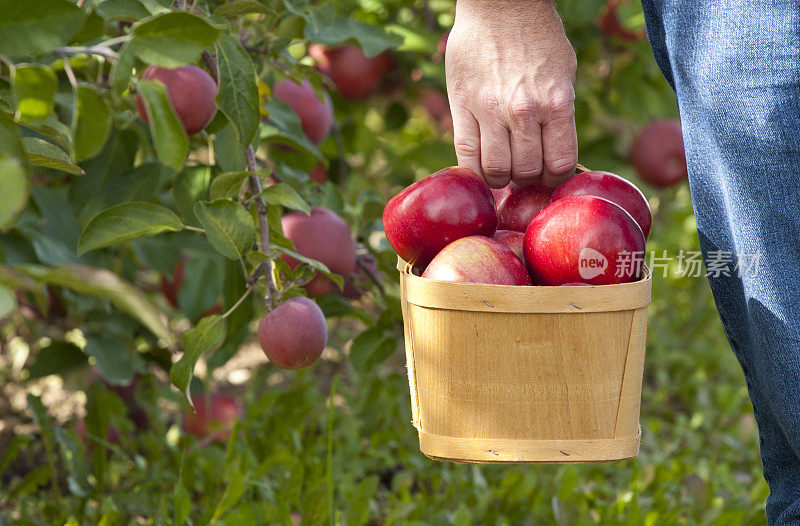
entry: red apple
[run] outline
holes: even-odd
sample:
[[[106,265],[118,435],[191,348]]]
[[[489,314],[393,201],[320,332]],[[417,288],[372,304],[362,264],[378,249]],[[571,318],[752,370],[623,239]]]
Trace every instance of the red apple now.
[[[497,230],[492,238],[502,243],[510,249],[519,257],[521,261],[524,261],[523,249],[524,233],[510,230]]]
[[[327,171],[324,164],[320,162],[315,165],[309,173],[309,178],[319,184],[325,183],[328,179]]]
[[[512,182],[507,186],[508,194],[497,206],[498,228],[503,229],[524,232],[533,217],[548,204],[547,203],[553,190],[539,183],[524,187],[518,185]]]
[[[532,220],[525,234],[524,245],[525,259],[535,284],[544,285],[558,285],[575,282],[585,282],[595,285],[622,283],[636,280],[639,276],[640,265],[644,255],[645,239],[641,229],[633,218],[621,207],[603,198],[587,195],[577,195],[563,198],[551,203]]]
[[[333,108],[330,100],[326,95],[323,101],[318,98],[308,80],[303,80],[301,85],[287,79],[275,84],[273,91],[274,97],[287,103],[300,118],[304,133],[311,142],[318,144],[327,137],[331,129],[333,121]]]
[[[560,286],[592,286],[588,283],[580,282],[571,282],[569,283],[565,283]]]
[[[421,103],[432,119],[441,129],[452,133],[453,129],[453,122],[449,104],[447,97],[436,89],[430,88],[426,88],[422,91],[421,98]]]
[[[211,408],[209,412],[204,395],[193,398],[195,412],[188,405],[183,420],[183,430],[199,438],[204,438],[210,435],[215,442],[224,443],[229,438],[232,426],[243,415],[243,409],[235,399],[220,393],[211,396],[210,401]]]
[[[672,120],[658,120],[650,123],[638,134],[633,143],[631,153],[631,161],[636,171],[642,179],[653,185],[663,187],[674,185],[687,178],[687,170],[686,159],[680,123]]]
[[[502,202],[506,198],[510,195],[511,191],[511,184],[499,189],[490,188],[491,192],[493,196],[496,209],[501,206]]]
[[[344,276],[351,274],[355,269],[355,241],[348,225],[338,214],[326,208],[312,207],[310,216],[298,211],[287,214],[281,219],[284,235],[294,243],[296,252],[309,258],[317,260],[325,264],[331,272]],[[313,297],[339,290],[335,283],[321,274],[317,274],[306,286],[307,293]],[[293,268],[299,264],[298,260],[286,255],[280,257]]]
[[[597,19],[597,25],[603,33],[609,36],[616,36],[622,40],[631,42],[636,41],[640,41],[644,39],[646,35],[640,31],[633,31],[627,28],[621,23],[617,9],[619,4],[619,0],[608,0],[607,4],[604,10]]]
[[[318,44],[314,44],[309,47],[309,55],[317,61],[319,70],[330,77],[340,94],[344,97],[350,99],[363,99],[377,90],[384,76],[391,68],[393,64],[393,58],[388,51],[382,53],[374,57],[367,57],[360,48],[352,44],[347,44],[330,49]]]
[[[497,219],[492,196],[488,186],[482,178],[469,169],[460,167],[450,167],[439,171],[409,186],[391,199],[383,211],[383,225],[388,241],[398,255],[406,261],[424,267],[443,248],[454,240],[471,235],[492,236],[496,229]]]
[[[651,228],[652,216],[649,204],[643,193],[631,182],[613,173],[600,171],[588,171],[574,176],[557,187],[550,198],[550,203],[557,200],[570,195],[592,195],[604,198],[620,206],[628,212],[640,226],[646,239],[648,238]]]
[[[359,263],[355,272],[349,276],[345,278],[342,294],[345,297],[351,299],[358,299],[368,290],[371,280],[367,274],[367,270],[375,276],[380,276],[377,260],[373,255],[369,253],[357,255]],[[366,269],[362,268],[362,264]]]
[[[148,66],[141,76],[141,80],[154,80],[162,82],[165,86],[168,98],[172,107],[188,135],[196,134],[207,126],[215,115],[217,110],[215,100],[218,90],[217,86],[212,77],[202,69],[193,65],[187,65],[179,68],[172,69],[155,66]],[[145,103],[141,95],[137,95],[136,101],[138,113],[144,122],[148,122]]]
[[[258,327],[257,334],[260,345],[271,362],[279,367],[287,369],[297,369],[309,366],[318,360],[327,343],[327,325],[323,312],[314,301],[304,297],[295,297],[281,304],[263,318]]]
[[[440,251],[423,272],[422,277],[436,280],[469,283],[481,283],[501,285],[531,285],[531,279],[523,262],[505,245],[493,239],[484,236],[474,235],[455,240]]]

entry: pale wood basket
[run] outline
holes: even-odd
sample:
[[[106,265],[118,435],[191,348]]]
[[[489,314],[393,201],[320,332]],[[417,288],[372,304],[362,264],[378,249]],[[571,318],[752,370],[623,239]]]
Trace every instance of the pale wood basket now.
[[[645,347],[647,308],[650,302],[651,276],[647,268],[641,281],[617,285],[570,287],[485,285],[436,281],[412,275],[410,266],[399,260],[401,295],[413,423],[418,430],[421,451],[432,459],[476,463],[573,463],[613,461],[637,456],[640,439],[639,415]]]

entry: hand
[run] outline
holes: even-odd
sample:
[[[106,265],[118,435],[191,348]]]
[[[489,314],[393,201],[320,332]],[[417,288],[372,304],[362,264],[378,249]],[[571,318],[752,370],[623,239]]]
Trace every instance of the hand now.
[[[577,160],[577,140],[574,119],[574,82],[576,67],[576,58],[554,6],[550,0],[458,0],[455,21],[447,42],[446,57],[446,72],[448,92],[454,124],[455,148],[459,164],[483,175],[490,187],[501,188],[512,180],[523,187],[540,181],[549,186],[556,186],[573,174]]]

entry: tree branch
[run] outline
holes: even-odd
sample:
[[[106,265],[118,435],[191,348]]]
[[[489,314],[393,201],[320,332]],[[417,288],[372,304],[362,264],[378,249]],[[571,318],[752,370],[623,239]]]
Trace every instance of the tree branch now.
[[[261,251],[265,254],[269,254],[270,250],[269,232],[269,228],[267,220],[268,209],[266,203],[261,195],[262,191],[262,187],[257,174],[258,168],[254,150],[252,146],[248,146],[245,152],[245,158],[248,170],[251,172],[249,176],[249,186],[251,195],[256,201],[258,219],[259,223]],[[268,311],[275,307],[275,302],[277,294],[277,288],[274,281],[271,262],[265,270],[265,300]]]
[[[80,47],[78,46],[65,46],[59,47],[54,50],[56,54],[63,56],[65,55],[86,54],[90,54],[102,56],[110,60],[117,60],[118,54],[108,47],[97,45],[97,46]]]

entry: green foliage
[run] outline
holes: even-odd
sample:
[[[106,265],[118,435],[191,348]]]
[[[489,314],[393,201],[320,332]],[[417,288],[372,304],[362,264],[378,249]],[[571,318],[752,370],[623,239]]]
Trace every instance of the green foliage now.
[[[721,330],[705,280],[671,275],[654,279],[642,405],[643,446],[637,459],[613,464],[566,466],[479,466],[434,462],[422,456],[411,420],[395,257],[382,234],[381,214],[385,200],[412,181],[455,162],[451,135],[435,126],[418,100],[425,87],[444,91],[444,65],[436,43],[453,21],[453,0],[416,1],[196,0],[183,11],[167,0],[0,1],[0,346],[0,383],[38,393],[48,375],[58,375],[65,389],[84,391],[86,413],[56,417],[47,397],[28,396],[26,416],[40,426],[5,442],[0,433],[0,508],[19,523],[86,524],[437,524],[762,524],[766,485],[761,476],[749,402],[740,371]],[[218,374],[254,346],[254,328],[265,312],[268,278],[281,300],[307,293],[302,286],[318,271],[342,287],[346,281],[321,262],[302,256],[282,233],[281,216],[291,210],[308,213],[312,206],[327,206],[346,219],[363,250],[377,258],[380,275],[361,299],[352,302],[335,293],[316,299],[329,321],[329,344],[322,361],[309,370],[279,372],[259,361],[234,368],[245,381],[225,384],[246,408],[224,445],[182,431],[181,416],[193,399],[219,387]],[[643,122],[676,114],[674,95],[659,73],[646,41],[627,43],[598,33],[594,21],[605,5],[599,0],[570,0],[557,3],[578,56],[576,115],[582,164],[636,178],[628,161],[630,141]],[[343,99],[306,53],[310,44],[356,43],[370,57],[390,48],[398,64],[378,93],[361,103]],[[147,65],[198,65],[219,76],[218,114],[203,132],[187,137],[161,82],[139,80]],[[645,188],[656,218],[648,250],[674,252],[699,249],[687,187],[664,190]],[[333,100],[335,126],[321,145],[308,141],[296,112],[264,90],[283,78],[308,82]],[[625,25],[642,30],[641,10],[632,2],[623,9]],[[327,167],[329,181],[317,184],[307,175],[318,162]],[[137,94],[144,100],[150,124],[140,121],[135,104]],[[182,284],[171,299],[163,291],[183,273]],[[262,220],[269,235],[269,248],[261,247]],[[146,427],[137,423],[132,407],[146,414]],[[292,269],[280,256],[290,256],[302,264]],[[75,431],[77,420],[85,421],[85,438]],[[129,396],[116,389],[135,381]]]

